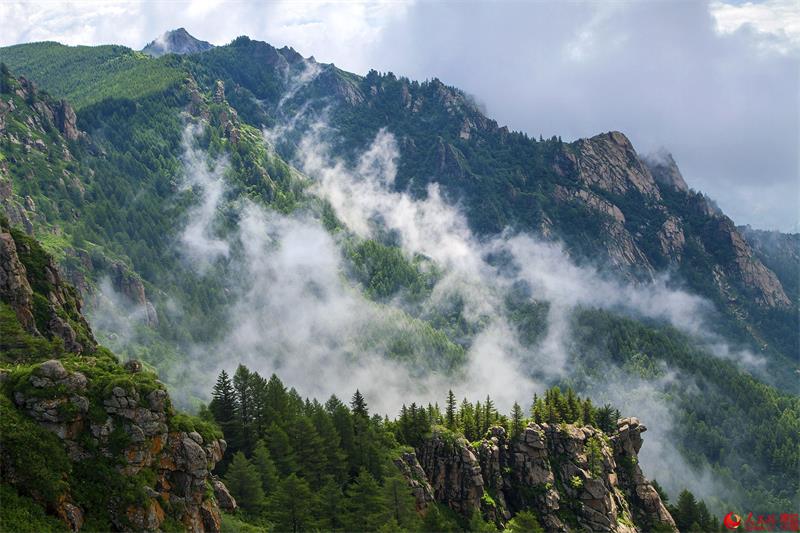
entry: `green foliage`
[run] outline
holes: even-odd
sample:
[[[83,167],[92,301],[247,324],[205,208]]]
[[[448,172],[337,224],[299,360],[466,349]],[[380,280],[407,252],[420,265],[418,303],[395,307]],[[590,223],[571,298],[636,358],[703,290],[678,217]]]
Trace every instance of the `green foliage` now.
[[[45,514],[44,508],[30,498],[19,494],[14,487],[3,483],[0,487],[0,527],[0,531],[19,533],[39,533],[62,532],[68,531],[65,524],[54,518]]]
[[[237,452],[234,456],[225,476],[225,482],[227,487],[240,506],[245,510],[251,513],[257,513],[264,504],[265,498],[261,483],[259,473],[255,467],[241,452]]]
[[[721,530],[719,521],[717,517],[712,517],[708,510],[704,501],[697,501],[692,493],[685,489],[679,494],[676,506],[667,506],[670,512],[676,525],[681,532],[698,531],[705,531],[712,532]]]
[[[171,430],[175,431],[192,432],[196,432],[200,434],[205,442],[210,442],[216,439],[223,438],[223,432],[217,427],[215,423],[204,420],[196,416],[189,415],[184,413],[178,413],[169,419],[169,425]]]
[[[536,514],[530,511],[519,511],[506,525],[505,531],[512,533],[544,533],[544,530],[539,523]]]
[[[412,262],[407,259],[400,248],[387,246],[374,240],[367,240],[350,247],[347,253],[352,262],[355,278],[361,282],[365,287],[367,294],[376,299],[384,299],[392,296],[402,289],[406,290],[411,298],[419,298],[428,292],[429,287],[434,283],[422,272],[419,258]]]
[[[63,352],[63,342],[59,339],[53,339],[49,340],[30,334],[22,328],[13,309],[4,302],[0,302],[0,361],[7,363],[15,362],[28,363],[58,356]]]
[[[68,488],[65,478],[70,473],[72,466],[60,441],[55,434],[42,428],[32,420],[16,410],[8,397],[4,393],[0,397],[0,434],[3,438],[0,442],[0,462],[4,483],[12,480],[20,493],[49,504],[55,504]]]
[[[0,49],[0,58],[14,71],[38,82],[59,98],[66,98],[80,109],[108,98],[124,98],[133,99],[160,92],[183,79],[185,74],[174,66],[169,58],[155,59],[122,46],[113,45],[92,47],[86,46],[71,47],[52,42],[41,42],[13,46]]]
[[[700,468],[705,464],[709,465],[718,479],[732,489],[733,498],[728,504],[735,507],[746,506],[768,514],[770,508],[790,507],[796,502],[799,479],[784,473],[797,470],[800,460],[800,399],[767,385],[732,362],[714,356],[700,349],[685,335],[667,326],[657,327],[597,310],[585,310],[578,315],[575,330],[579,335],[575,339],[588,380],[607,379],[608,357],[616,364],[624,365],[630,358],[645,354],[656,364],[666,364],[681,370],[682,377],[691,376],[694,387],[688,388],[679,380],[666,388],[663,399],[673,406],[677,417],[675,437],[692,465]],[[607,419],[606,415],[600,411],[598,419]]]

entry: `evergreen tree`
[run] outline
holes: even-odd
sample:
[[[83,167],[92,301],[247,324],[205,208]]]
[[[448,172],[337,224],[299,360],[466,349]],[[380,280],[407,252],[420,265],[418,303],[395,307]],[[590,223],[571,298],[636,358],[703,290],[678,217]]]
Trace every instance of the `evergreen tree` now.
[[[318,486],[321,482],[326,464],[326,444],[320,437],[311,421],[306,416],[300,416],[295,419],[290,428],[290,439],[299,472],[308,482]]]
[[[484,421],[482,429],[482,434],[485,434],[488,430],[493,424],[496,419],[496,412],[495,408],[494,403],[487,394],[486,401],[484,406],[485,412],[484,417]]]
[[[511,439],[519,439],[525,429],[524,426],[523,413],[522,409],[516,401],[513,405],[512,415],[511,430]]]
[[[235,393],[230,379],[227,373],[223,370],[218,377],[212,391],[212,399],[209,405],[209,408],[215,420],[229,441],[230,448],[233,453],[238,449],[236,439],[238,423],[236,417],[237,406]]]
[[[459,410],[459,415],[460,425],[463,431],[465,438],[470,441],[474,441],[478,439],[475,433],[474,412],[473,405],[464,397]]]
[[[398,474],[385,478],[383,490],[383,500],[387,505],[391,519],[395,521],[399,527],[409,530],[417,530],[421,524],[416,509],[416,502],[409,488],[407,480]]]
[[[457,404],[455,396],[451,390],[448,390],[448,396],[446,406],[446,415],[445,422],[448,429],[452,430],[456,430],[456,414]]]
[[[606,404],[597,410],[596,415],[596,422],[598,427],[605,433],[610,434],[616,430],[616,423],[620,413],[614,409],[610,404]]]
[[[228,489],[239,505],[246,511],[253,513],[258,512],[264,503],[264,494],[259,473],[251,462],[247,460],[242,452],[237,452],[234,456],[225,476],[225,483]]]
[[[241,449],[249,451],[254,443],[252,439],[252,423],[253,413],[251,388],[253,375],[244,365],[239,365],[233,377],[233,386],[236,398],[237,418],[241,442]]]
[[[368,418],[368,411],[366,402],[363,396],[357,389],[352,398],[351,403],[351,409],[354,416],[365,418]]]
[[[375,479],[366,469],[362,468],[357,477],[347,490],[348,517],[347,524],[347,529],[353,531],[369,531],[377,529],[388,517],[385,501],[379,485]]]
[[[278,472],[271,457],[268,449],[263,440],[259,440],[255,446],[251,460],[257,471],[261,480],[261,484],[264,494],[268,496],[274,491],[278,484],[279,479]]]
[[[314,522],[312,514],[312,504],[314,500],[312,492],[307,482],[293,473],[281,482],[278,488],[269,500],[267,517],[274,525],[276,531],[297,533],[314,529]]]
[[[333,531],[342,530],[345,526],[346,521],[345,504],[345,498],[339,485],[333,478],[328,477],[319,491],[318,500],[318,505],[319,527],[324,531]]]
[[[602,444],[599,438],[594,435],[587,440],[586,452],[589,469],[593,477],[598,478],[602,475],[603,467],[603,463]]]
[[[273,422],[267,432],[267,444],[270,455],[281,476],[287,476],[292,473],[296,472],[298,468],[294,451],[289,437],[283,429]]]
[[[698,521],[699,515],[696,499],[690,491],[685,489],[679,494],[673,517],[677,526],[680,531],[687,531]]]

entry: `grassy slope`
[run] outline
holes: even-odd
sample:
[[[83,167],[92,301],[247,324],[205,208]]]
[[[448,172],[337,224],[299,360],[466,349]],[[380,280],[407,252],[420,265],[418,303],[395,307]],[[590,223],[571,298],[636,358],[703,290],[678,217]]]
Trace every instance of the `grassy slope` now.
[[[0,61],[7,63],[15,72],[28,77],[57,97],[67,99],[79,110],[107,98],[119,98],[136,99],[161,91],[183,79],[185,73],[171,65],[171,58],[155,59],[122,46],[110,45],[93,47],[85,46],[70,47],[53,42],[43,42],[12,46],[0,49]]]

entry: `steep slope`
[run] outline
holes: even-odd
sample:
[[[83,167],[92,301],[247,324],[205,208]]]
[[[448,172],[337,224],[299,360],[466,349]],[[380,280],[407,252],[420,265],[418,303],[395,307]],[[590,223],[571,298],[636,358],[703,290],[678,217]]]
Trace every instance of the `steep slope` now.
[[[9,489],[27,510],[42,507],[62,520],[69,529],[154,531],[180,524],[190,531],[220,531],[220,514],[212,488],[210,472],[227,447],[218,429],[210,424],[175,412],[163,384],[136,360],[121,365],[111,353],[97,345],[80,311],[80,299],[75,290],[60,279],[57,268],[37,242],[10,228],[6,219],[0,219],[0,355],[1,409],[0,472],[4,493]],[[12,531],[29,526],[15,521],[17,515],[3,503],[2,529]],[[215,489],[224,492],[224,485],[214,484]]]
[[[358,153],[385,127],[398,139],[400,152],[395,188],[424,196],[428,183],[439,183],[453,201],[461,201],[474,231],[487,236],[509,227],[563,240],[578,259],[607,265],[641,280],[665,271],[674,273],[676,281],[711,299],[719,309],[718,332],[749,344],[776,362],[775,368],[785,368],[800,348],[796,335],[787,335],[787,327],[798,320],[798,304],[790,301],[779,279],[754,253],[732,222],[700,195],[688,189],[671,157],[665,156],[662,161],[640,158],[625,135],[615,132],[564,144],[558,137],[538,142],[522,133],[510,132],[485,116],[465,94],[436,80],[421,83],[373,71],[363,78],[305,58],[290,48],[277,49],[242,36],[228,45],[170,62],[142,62],[124,48],[71,49],[48,43],[0,49],[0,58],[22,73],[29,74],[60,96],[78,96],[66,81],[52,76],[56,66],[43,58],[73,57],[69,70],[103,72],[113,54],[115,72],[100,86],[114,85],[120,64],[141,78],[143,72],[160,73],[161,81],[149,85],[155,90],[188,70],[202,87],[212,87],[218,78],[228,87],[227,97],[244,121],[256,126],[282,124],[299,113],[277,147],[286,160],[293,160],[296,142],[323,113],[338,132],[335,141],[342,156]],[[118,91],[123,97],[130,89]]]
[[[422,83],[372,71],[364,78],[303,57],[291,48],[278,49],[242,36],[230,44],[192,58],[185,64],[204,85],[221,78],[231,90],[228,96],[245,121],[258,125],[292,124],[277,146],[286,159],[291,161],[301,136],[323,116],[337,131],[334,141],[341,156],[360,154],[382,127],[396,136],[400,150],[395,188],[424,196],[429,182],[441,184],[452,200],[463,204],[473,230],[486,236],[510,228],[564,240],[576,258],[609,266],[636,279],[650,279],[657,273],[672,272],[676,280],[712,300],[721,312],[718,332],[754,346],[784,369],[800,348],[796,335],[787,335],[787,325],[798,321],[798,302],[791,302],[775,273],[756,256],[734,224],[700,194],[689,189],[670,155],[653,158],[640,157],[624,134],[613,132],[565,144],[558,138],[537,141],[521,133],[509,131],[484,115],[467,95],[436,80]]]
[[[158,38],[152,41],[143,48],[142,52],[154,57],[158,57],[167,54],[187,54],[203,52],[209,50],[214,47],[210,43],[195,38],[188,33],[185,28],[180,28],[175,30],[167,31]]]
[[[508,227],[565,240],[575,258],[605,266],[638,281],[664,271],[716,303],[721,313],[711,319],[727,337],[764,351],[773,364],[767,378],[756,378],[731,361],[719,360],[671,329],[590,310],[578,318],[582,338],[572,356],[590,369],[578,366],[574,378],[588,388],[609,378],[602,364],[612,360],[632,375],[658,379],[676,369],[699,387],[670,387],[676,413],[678,444],[697,464],[710,464],[727,485],[748,493],[738,499],[768,509],[789,504],[796,495],[797,480],[785,473],[796,471],[797,400],[758,381],[769,378],[794,391],[793,356],[797,353],[796,306],[785,274],[702,195],[689,190],[671,158],[642,159],[622,134],[613,132],[566,144],[557,138],[537,141],[497,126],[464,94],[436,80],[420,83],[374,72],[363,78],[304,58],[292,50],[243,38],[192,57],[148,58],[122,47],[73,48],[47,43],[0,49],[0,59],[20,68],[53,94],[78,98],[77,125],[88,136],[69,152],[86,169],[77,173],[89,199],[70,210],[77,187],[59,184],[63,132],[54,127],[52,147],[35,126],[25,125],[30,152],[19,146],[9,167],[13,209],[23,208],[34,227],[49,223],[52,231],[43,234],[44,243],[77,267],[88,287],[121,262],[138,282],[113,284],[155,303],[159,326],[138,328],[132,353],[156,365],[169,382],[180,383],[185,343],[215,340],[228,328],[223,311],[235,296],[231,282],[238,273],[221,266],[204,277],[184,268],[176,251],[177,229],[203,197],[194,190],[181,189],[184,125],[196,121],[209,124],[201,146],[214,156],[228,155],[232,169],[224,178],[230,189],[217,213],[223,235],[236,222],[236,201],[246,197],[277,212],[289,212],[300,206],[326,214],[325,225],[340,236],[347,231],[331,212],[303,193],[307,183],[288,166],[307,128],[323,116],[334,128],[334,156],[353,161],[384,127],[395,136],[400,152],[394,187],[424,198],[429,183],[439,183],[449,199],[462,205],[473,229],[484,237]],[[383,241],[355,247],[353,276],[377,302],[388,302],[407,286],[428,287],[433,283],[399,252],[390,235]],[[423,316],[416,323],[429,333],[448,370],[457,369],[474,332],[462,330],[457,311],[451,317]],[[547,324],[529,305],[520,314],[519,327],[534,340]],[[17,94],[10,116],[19,124],[37,120],[36,104]],[[426,370],[428,351],[394,338],[388,345]],[[259,126],[292,126],[276,143],[283,158],[263,146]],[[29,170],[39,136],[56,165]],[[32,215],[25,195],[36,205],[49,201],[59,210],[43,221]],[[40,183],[55,183],[38,197],[22,192]],[[138,85],[141,74],[159,76],[153,84]],[[750,467],[739,475],[730,474],[743,461]],[[766,437],[775,426],[781,428],[773,440]],[[93,82],[82,90],[81,76]],[[739,428],[742,416],[754,422]],[[60,227],[69,239],[56,239]],[[177,300],[182,314],[170,311]]]

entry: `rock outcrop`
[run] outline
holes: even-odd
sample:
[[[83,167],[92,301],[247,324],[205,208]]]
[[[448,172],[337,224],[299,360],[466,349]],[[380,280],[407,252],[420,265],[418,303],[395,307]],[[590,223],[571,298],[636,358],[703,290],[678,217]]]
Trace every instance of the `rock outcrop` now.
[[[59,271],[51,256],[46,254],[36,241],[9,228],[4,222],[0,222],[0,299],[13,309],[21,326],[31,334],[62,339],[65,350],[76,353],[95,350],[96,342],[87,322],[81,313],[82,302],[76,290],[63,282]]]
[[[44,496],[25,482],[31,472],[14,471],[16,463],[2,460],[2,482],[11,484],[61,518],[73,532],[81,529],[88,514],[107,516],[107,527],[122,531],[160,531],[169,517],[171,528],[177,522],[192,532],[221,531],[220,506],[233,511],[237,505],[221,481],[210,476],[215,464],[221,460],[227,445],[216,428],[193,418],[175,413],[165,387],[135,359],[122,365],[106,350],[98,347],[82,314],[78,291],[64,283],[53,261],[35,240],[7,227],[4,220],[0,226],[0,302],[16,312],[3,315],[4,329],[16,336],[14,342],[40,352],[50,344],[40,344],[36,338],[46,337],[63,340],[63,348],[52,348],[52,359],[36,362],[34,354],[21,350],[21,359],[9,360],[15,352],[4,353],[3,363],[12,364],[1,369],[0,390],[11,411],[3,413],[36,422],[30,426],[55,435],[55,450],[72,466],[66,469],[57,495]],[[105,492],[103,509],[91,509],[86,500],[87,482],[95,494]],[[113,483],[113,487],[98,486],[98,479],[86,476],[85,471],[101,470],[103,482]],[[5,440],[0,447],[0,458],[6,453],[25,454],[22,450],[7,451]],[[73,492],[74,482],[82,488]]]
[[[214,47],[211,43],[197,39],[190,35],[185,28],[180,28],[166,32],[145,46],[141,51],[147,54],[156,57],[171,53],[176,54],[187,54],[203,52],[209,50]]]
[[[187,432],[170,428],[171,408],[167,392],[162,387],[149,390],[135,386],[105,386],[95,383],[84,372],[69,369],[81,367],[78,363],[49,360],[34,367],[27,378],[13,384],[13,399],[18,409],[63,440],[70,460],[75,462],[94,461],[104,458],[112,460],[122,476],[135,476],[144,470],[152,471],[154,482],[144,488],[151,497],[139,505],[129,505],[111,510],[113,523],[120,530],[159,531],[167,515],[162,505],[178,510],[176,518],[190,531],[220,531],[220,513],[216,498],[209,498],[207,488],[213,485],[215,494],[226,495],[225,506],[235,508],[235,502],[219,480],[212,480],[210,472],[222,458],[227,443],[220,439],[205,439],[195,431]],[[83,510],[70,502],[72,515],[82,516]]]
[[[444,430],[438,430],[417,449],[415,454],[405,454],[395,462],[412,487],[418,509],[425,510],[432,500],[445,505],[466,516],[478,511],[501,527],[520,510],[530,509],[536,512],[546,531],[596,531],[619,532],[651,531],[655,527],[676,530],[674,522],[655,489],[644,477],[638,463],[638,453],[642,443],[641,435],[646,429],[635,417],[618,421],[618,430],[610,437],[590,426],[559,425],[530,423],[518,438],[510,438],[502,427],[493,427],[480,443],[472,444]]]

